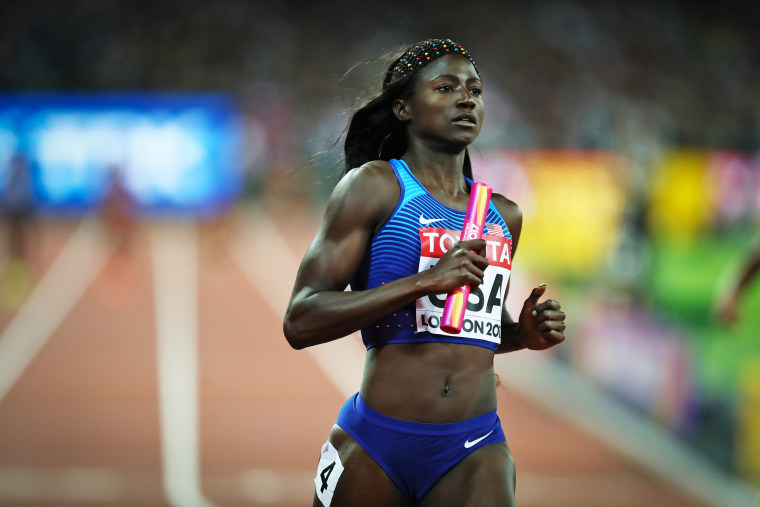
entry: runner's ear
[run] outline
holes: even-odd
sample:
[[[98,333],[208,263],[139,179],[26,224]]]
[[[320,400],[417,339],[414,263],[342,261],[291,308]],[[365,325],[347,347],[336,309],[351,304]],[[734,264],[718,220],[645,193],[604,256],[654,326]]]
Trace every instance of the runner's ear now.
[[[396,99],[392,106],[392,110],[395,116],[401,121],[409,121],[409,114],[407,110],[406,103],[401,99]]]

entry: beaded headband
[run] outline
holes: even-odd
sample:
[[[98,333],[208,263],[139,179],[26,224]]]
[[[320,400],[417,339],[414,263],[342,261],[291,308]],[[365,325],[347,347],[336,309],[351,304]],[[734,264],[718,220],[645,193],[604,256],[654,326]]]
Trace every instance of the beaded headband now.
[[[479,76],[480,75],[477,67],[469,52],[464,49],[460,44],[449,39],[429,39],[416,45],[405,52],[397,62],[391,71],[388,82],[391,83],[408,77],[427,64],[440,57],[451,54],[459,54],[467,58],[472,64]]]

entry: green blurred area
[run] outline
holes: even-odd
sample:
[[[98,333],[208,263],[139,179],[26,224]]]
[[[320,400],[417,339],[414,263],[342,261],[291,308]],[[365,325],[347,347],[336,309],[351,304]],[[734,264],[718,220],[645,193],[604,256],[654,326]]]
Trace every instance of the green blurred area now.
[[[483,181],[493,182],[495,191],[512,197],[523,209],[523,229],[519,249],[520,263],[536,281],[550,281],[568,316],[568,342],[559,354],[579,373],[590,379],[606,391],[686,441],[714,463],[749,480],[760,479],[760,277],[741,296],[740,320],[730,327],[717,319],[715,308],[720,293],[738,277],[757,235],[760,171],[756,159],[738,152],[693,148],[665,150],[643,165],[625,154],[604,151],[552,150],[486,153],[478,166]]]
[[[675,241],[659,238],[653,242],[653,258],[651,270],[652,303],[661,314],[678,321],[680,325],[689,329],[701,388],[704,394],[710,396],[733,396],[748,368],[760,358],[760,280],[755,280],[748,288],[741,301],[741,318],[735,325],[728,327],[718,322],[713,311],[713,301],[723,278],[736,272],[746,256],[753,231],[744,230],[702,235],[690,242]]]

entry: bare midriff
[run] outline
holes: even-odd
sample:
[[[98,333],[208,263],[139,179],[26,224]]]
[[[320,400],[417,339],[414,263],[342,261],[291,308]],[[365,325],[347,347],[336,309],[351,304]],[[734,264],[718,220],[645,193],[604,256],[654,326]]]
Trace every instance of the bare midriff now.
[[[410,421],[430,423],[447,423],[465,420],[491,411],[496,408],[496,382],[493,367],[493,351],[482,347],[452,343],[409,343],[388,345],[368,351],[361,391],[362,397],[368,406],[384,415]]]

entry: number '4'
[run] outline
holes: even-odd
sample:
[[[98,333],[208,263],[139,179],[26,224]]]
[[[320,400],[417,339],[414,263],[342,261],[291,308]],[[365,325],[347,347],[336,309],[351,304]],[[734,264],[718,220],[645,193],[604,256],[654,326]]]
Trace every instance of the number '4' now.
[[[321,492],[324,492],[328,486],[327,482],[332,471],[335,465],[335,461],[329,465],[322,470],[320,474],[320,477],[322,481]]]

